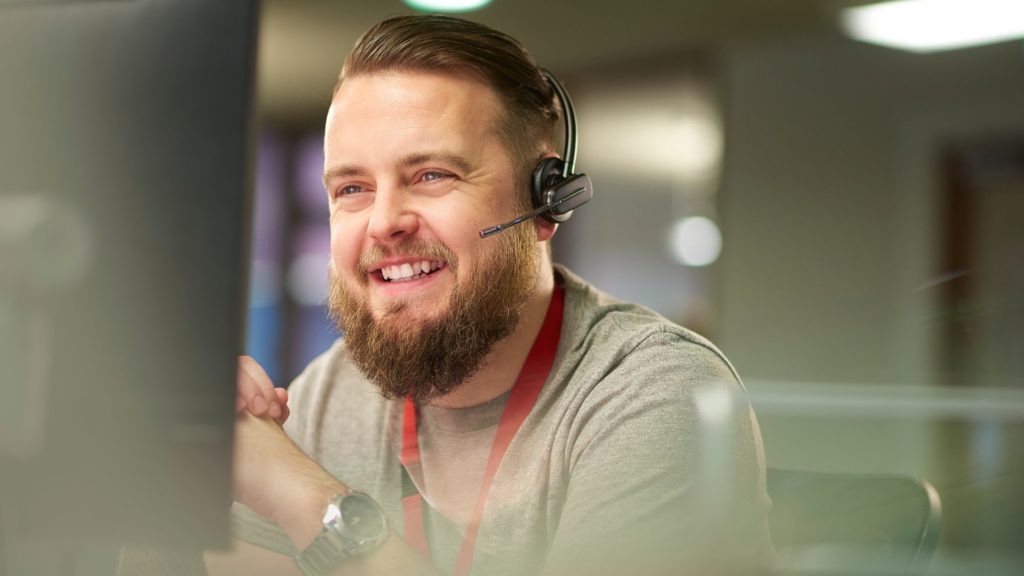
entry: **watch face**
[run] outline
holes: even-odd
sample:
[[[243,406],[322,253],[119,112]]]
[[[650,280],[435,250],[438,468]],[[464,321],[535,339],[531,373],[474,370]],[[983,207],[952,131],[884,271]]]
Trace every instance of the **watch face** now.
[[[384,518],[377,504],[367,495],[355,492],[342,499],[340,505],[340,510],[347,533],[358,540],[374,539],[380,537],[385,529]]]

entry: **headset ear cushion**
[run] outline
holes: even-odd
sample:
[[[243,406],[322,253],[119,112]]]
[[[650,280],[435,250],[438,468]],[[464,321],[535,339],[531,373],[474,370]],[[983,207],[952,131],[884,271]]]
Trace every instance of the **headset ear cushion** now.
[[[554,157],[547,157],[540,161],[534,171],[532,181],[532,198],[534,208],[538,208],[547,204],[548,200],[547,195],[548,190],[561,178],[561,174],[564,164],[560,158]]]

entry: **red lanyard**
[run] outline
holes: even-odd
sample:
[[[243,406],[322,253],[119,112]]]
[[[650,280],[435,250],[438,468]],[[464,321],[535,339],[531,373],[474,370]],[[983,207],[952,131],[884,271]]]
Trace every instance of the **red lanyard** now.
[[[469,520],[464,540],[457,559],[455,576],[467,576],[472,565],[476,539],[489,490],[499,465],[513,438],[532,409],[552,367],[560,338],[565,290],[556,285],[544,322],[512,389],[499,423],[486,466],[478,497]],[[418,441],[416,408],[412,401],[407,399],[403,419],[402,449],[400,459],[402,465],[404,522],[406,541],[425,558],[430,558],[424,527],[422,498],[409,476],[408,470],[419,464],[420,457]]]

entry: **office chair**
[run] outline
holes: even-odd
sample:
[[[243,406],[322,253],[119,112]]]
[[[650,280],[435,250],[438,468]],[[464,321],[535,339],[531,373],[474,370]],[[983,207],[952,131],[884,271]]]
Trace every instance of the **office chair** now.
[[[774,502],[770,519],[773,541],[780,557],[780,574],[923,574],[937,545],[941,522],[941,502],[938,492],[926,481],[912,476],[826,473],[776,469],[768,469],[768,494]]]

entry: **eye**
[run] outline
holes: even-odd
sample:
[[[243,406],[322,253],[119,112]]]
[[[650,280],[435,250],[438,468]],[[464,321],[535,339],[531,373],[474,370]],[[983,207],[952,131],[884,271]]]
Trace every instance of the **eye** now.
[[[363,187],[359,185],[355,184],[350,184],[338,188],[334,195],[336,198],[340,198],[348,196],[352,196],[364,191],[363,190]]]
[[[431,170],[432,171],[427,171],[421,174],[420,180],[424,182],[433,182],[451,178],[454,176],[451,174],[446,172]]]

